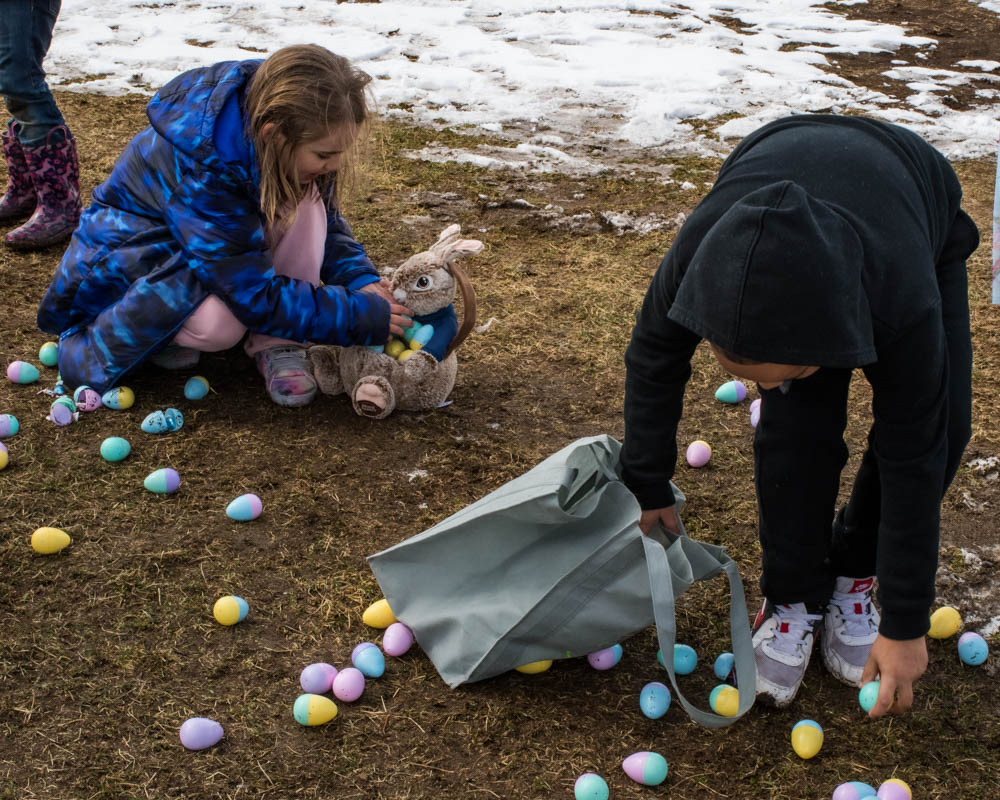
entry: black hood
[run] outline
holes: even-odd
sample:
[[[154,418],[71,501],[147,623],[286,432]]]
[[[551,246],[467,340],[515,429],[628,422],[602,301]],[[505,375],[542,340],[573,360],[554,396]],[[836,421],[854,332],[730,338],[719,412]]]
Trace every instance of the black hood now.
[[[762,362],[841,368],[859,367],[877,360],[872,327],[872,316],[862,278],[864,255],[862,243],[851,224],[833,207],[813,197],[793,181],[779,181],[750,192],[729,207],[700,242],[679,285],[669,318],[731,353]]]

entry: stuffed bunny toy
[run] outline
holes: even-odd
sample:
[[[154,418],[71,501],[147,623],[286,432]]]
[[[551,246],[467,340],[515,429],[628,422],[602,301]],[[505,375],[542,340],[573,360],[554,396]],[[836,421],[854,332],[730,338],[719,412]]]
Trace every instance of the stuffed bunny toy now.
[[[448,397],[455,383],[457,368],[455,350],[468,334],[475,323],[476,303],[474,290],[468,278],[455,262],[459,257],[480,252],[484,246],[480,241],[460,238],[460,225],[454,224],[445,229],[432,247],[411,257],[392,272],[390,277],[391,289],[396,301],[414,311],[415,329],[434,332],[428,340],[413,334],[409,349],[398,360],[380,347],[316,345],[308,351],[319,390],[328,395],[349,394],[356,414],[375,419],[385,418],[395,410],[424,411],[436,408]],[[464,319],[460,329],[453,304],[457,286],[461,287],[464,306]]]

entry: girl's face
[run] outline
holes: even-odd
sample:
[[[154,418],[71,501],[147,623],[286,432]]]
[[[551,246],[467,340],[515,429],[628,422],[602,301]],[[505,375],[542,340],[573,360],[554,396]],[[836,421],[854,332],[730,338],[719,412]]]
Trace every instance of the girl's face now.
[[[307,184],[329,173],[337,171],[340,167],[342,154],[351,146],[354,136],[353,131],[346,126],[329,131],[326,136],[305,142],[293,151],[293,167],[296,180],[301,184]]]

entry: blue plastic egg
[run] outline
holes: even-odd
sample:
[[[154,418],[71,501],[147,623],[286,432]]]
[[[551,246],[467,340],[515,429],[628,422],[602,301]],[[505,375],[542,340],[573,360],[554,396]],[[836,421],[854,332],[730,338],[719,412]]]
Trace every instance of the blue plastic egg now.
[[[109,389],[101,397],[103,406],[116,410],[128,410],[134,403],[135,398],[133,392],[129,387],[122,386]]]
[[[100,447],[101,456],[106,460],[110,462],[119,462],[129,455],[131,448],[130,443],[125,439],[121,437],[108,437],[102,443]]]
[[[876,791],[873,787],[866,783],[858,781],[852,781],[839,785],[833,792],[832,800],[863,800],[876,797]]]
[[[173,408],[169,408],[164,411],[156,411],[152,412],[145,418],[141,424],[141,428],[144,432],[154,434],[161,434],[178,430],[183,426],[184,421],[182,413],[178,410]]]
[[[608,800],[609,796],[609,788],[605,780],[600,776],[595,773],[584,773],[577,778],[574,787],[574,794],[575,800]]]
[[[664,683],[654,681],[646,684],[640,692],[639,702],[641,711],[647,718],[654,719],[660,718],[668,711],[671,700],[671,695],[668,687]]]
[[[378,646],[370,642],[363,642],[356,647],[352,653],[351,660],[353,665],[367,678],[379,678],[385,673],[385,658]]]
[[[262,502],[256,494],[249,493],[240,496],[231,501],[226,509],[226,515],[232,519],[238,521],[248,521],[258,518],[262,512]]]
[[[428,324],[424,324],[410,337],[409,341],[412,348],[416,344],[423,348],[430,341],[434,334],[434,329],[433,325]]]
[[[205,398],[209,392],[210,388],[208,381],[203,376],[192,376],[186,383],[184,387],[184,396],[190,400],[199,400]]]
[[[684,644],[675,644],[674,651],[674,670],[677,675],[686,675],[691,673],[695,669],[697,662],[697,655],[694,649],[688,645]]]
[[[54,342],[46,342],[41,347],[39,351],[39,360],[44,366],[51,367],[55,367],[58,362],[58,345]]]
[[[16,417],[10,414],[0,414],[0,439],[6,438],[15,435],[19,429],[19,422]]]
[[[727,681],[734,668],[735,659],[733,654],[729,652],[724,652],[716,658],[713,667],[714,675],[720,680]]]
[[[958,651],[961,661],[968,665],[977,666],[985,662],[988,656],[988,645],[984,638],[979,634],[974,632],[966,632],[961,635],[958,642]]]

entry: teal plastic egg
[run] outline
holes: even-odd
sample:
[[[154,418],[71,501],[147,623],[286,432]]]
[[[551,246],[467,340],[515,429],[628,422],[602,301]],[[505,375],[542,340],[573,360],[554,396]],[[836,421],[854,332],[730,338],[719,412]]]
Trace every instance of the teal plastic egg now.
[[[861,687],[858,698],[860,706],[867,712],[870,712],[877,700],[880,688],[880,682],[876,680],[868,682]]]
[[[205,398],[209,392],[210,388],[208,381],[203,376],[192,376],[186,383],[184,387],[184,396],[190,400],[199,400]]]
[[[17,418],[10,414],[0,414],[0,439],[6,438],[15,435],[19,429],[19,422]]]
[[[574,787],[574,794],[575,800],[608,800],[609,796],[609,788],[605,780],[600,776],[595,773],[584,773],[577,778]]]
[[[633,780],[644,785],[651,786],[659,785],[666,779],[668,772],[668,765],[665,758],[658,753],[649,751],[640,751],[629,756],[623,761],[622,766],[627,775]]]
[[[180,484],[180,478],[178,473],[171,468],[163,468],[154,471],[148,475],[144,481],[144,485],[146,489],[154,493],[163,494],[170,494],[177,490]]]
[[[131,447],[129,441],[121,437],[108,437],[101,443],[100,450],[101,455],[106,461],[113,462],[119,462],[126,458],[130,453]]]
[[[39,360],[44,366],[51,367],[55,367],[58,362],[58,345],[54,342],[46,342],[41,347],[39,351]]]
[[[38,368],[27,362],[18,360],[10,363],[7,368],[7,377],[11,382],[19,384],[28,384],[32,383],[38,379],[40,374]]]
[[[736,380],[732,380],[721,385],[715,392],[715,398],[720,401],[729,404],[736,404],[742,402],[745,398],[747,394],[746,386],[740,381]]]

